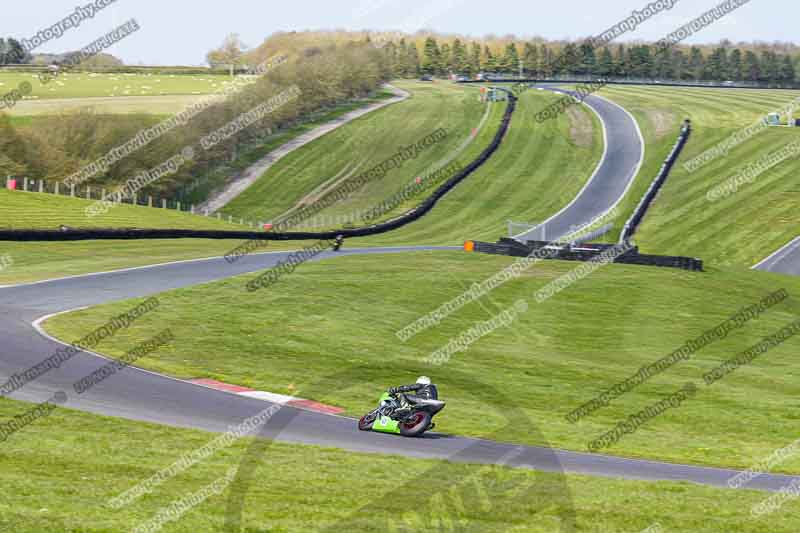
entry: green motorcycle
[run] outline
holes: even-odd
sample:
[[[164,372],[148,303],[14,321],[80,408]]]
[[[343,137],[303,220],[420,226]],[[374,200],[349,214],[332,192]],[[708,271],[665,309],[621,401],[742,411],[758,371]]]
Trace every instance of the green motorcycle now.
[[[444,408],[445,402],[433,399],[427,399],[412,395],[405,395],[406,405],[404,406],[388,392],[384,392],[380,398],[378,407],[360,418],[358,425],[360,431],[370,430],[380,432],[398,434],[409,437],[417,437],[434,427],[432,417]]]

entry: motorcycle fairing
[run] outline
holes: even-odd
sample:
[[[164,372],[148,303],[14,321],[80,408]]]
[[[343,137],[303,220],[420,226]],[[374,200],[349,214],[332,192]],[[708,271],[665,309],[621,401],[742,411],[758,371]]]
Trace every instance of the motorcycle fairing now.
[[[372,426],[372,430],[374,431],[397,434],[400,434],[399,423],[398,421],[394,420],[387,416],[381,415],[375,421]]]

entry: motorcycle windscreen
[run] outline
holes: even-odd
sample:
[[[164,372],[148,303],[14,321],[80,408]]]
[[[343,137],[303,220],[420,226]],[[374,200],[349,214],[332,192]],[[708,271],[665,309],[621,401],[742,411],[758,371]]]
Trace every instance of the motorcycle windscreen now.
[[[399,422],[392,419],[383,415],[378,418],[374,421],[372,428],[373,431],[383,432],[396,434],[400,434]]]

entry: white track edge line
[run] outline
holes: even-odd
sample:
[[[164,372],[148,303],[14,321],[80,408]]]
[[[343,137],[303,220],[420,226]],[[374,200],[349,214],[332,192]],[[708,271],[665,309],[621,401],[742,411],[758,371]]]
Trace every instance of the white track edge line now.
[[[798,236],[759,262],[749,268],[752,270],[756,269],[763,264],[766,263],[787,249],[797,242],[800,242],[800,236]]]
[[[622,194],[610,208],[599,217],[600,218],[604,216],[616,208],[625,198],[635,182],[639,175],[643,166],[646,156],[646,144],[639,124],[631,112],[621,105],[611,100],[594,93],[593,96],[598,98],[617,107],[626,113],[635,126],[640,142],[641,149],[639,161],[629,182]]]
[[[602,218],[615,209],[625,198],[638,177],[644,162],[646,154],[646,147],[643,135],[637,120],[627,109],[613,101],[601,96],[597,94],[590,95],[617,107],[627,114],[635,127],[640,140],[641,152],[640,158],[635,170],[624,191],[617,199],[612,206],[595,218],[598,219]],[[603,126],[605,147],[603,157],[597,167],[593,174],[581,190],[566,207],[539,225],[540,226],[545,225],[575,203],[594,178],[599,171],[606,157],[608,149],[606,124],[597,111],[584,100],[582,103],[591,109],[597,116]],[[525,232],[513,237],[515,238],[530,232]]]
[[[225,258],[225,256],[211,256],[211,257],[188,259],[138,266],[106,271],[93,272],[62,277],[10,285],[0,285],[0,289],[24,287],[66,280],[92,277],[110,274],[114,274],[148,269],[193,262],[201,263]],[[415,248],[414,244],[407,246],[387,246],[356,248],[350,248],[350,250],[390,250],[397,249],[404,250],[406,249],[411,250]],[[250,256],[262,256],[280,254],[290,254],[300,250],[290,250],[263,252],[248,254]],[[443,250],[448,249],[460,249],[460,247],[443,245],[437,247]]]
[[[607,126],[605,122],[596,110],[589,105],[584,101],[582,103],[594,112],[600,122],[603,129],[603,139],[604,147],[603,154],[593,172],[581,189],[572,199],[569,203],[556,213],[530,230],[521,233],[511,237],[514,240],[530,233],[539,227],[545,226],[564,212],[577,202],[583,193],[590,185],[596,177],[606,160],[608,152],[608,137]],[[564,90],[558,89],[543,89],[560,93]]]
[[[239,397],[242,397],[239,393],[218,389],[175,377],[149,370],[133,365],[127,365],[130,369],[176,382],[219,392]],[[32,322],[33,328],[43,337],[51,341],[67,347],[72,346],[48,334],[42,327],[42,322],[60,315],[87,309],[90,307],[85,306],[50,314],[39,318]],[[355,419],[336,414],[324,413],[300,407],[259,400],[276,405],[289,408],[312,412],[326,416],[331,416],[351,420]],[[91,351],[82,349],[80,353],[91,355],[103,360],[111,362],[115,362],[116,360],[101,354]],[[171,424],[158,424],[169,426]]]

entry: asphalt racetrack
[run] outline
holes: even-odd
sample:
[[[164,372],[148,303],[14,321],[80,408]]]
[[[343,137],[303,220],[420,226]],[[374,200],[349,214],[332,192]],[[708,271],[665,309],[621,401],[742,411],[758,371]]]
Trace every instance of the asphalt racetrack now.
[[[605,150],[603,156],[594,173],[573,201],[559,212],[537,226],[515,237],[519,240],[556,240],[593,221],[610,211],[624,196],[638,173],[644,158],[644,142],[638,125],[630,113],[618,105],[596,95],[585,97],[584,104],[596,113],[604,127]],[[542,87],[563,94],[569,94],[569,91],[550,87]]]
[[[800,236],[753,267],[755,269],[759,270],[800,276]]]

